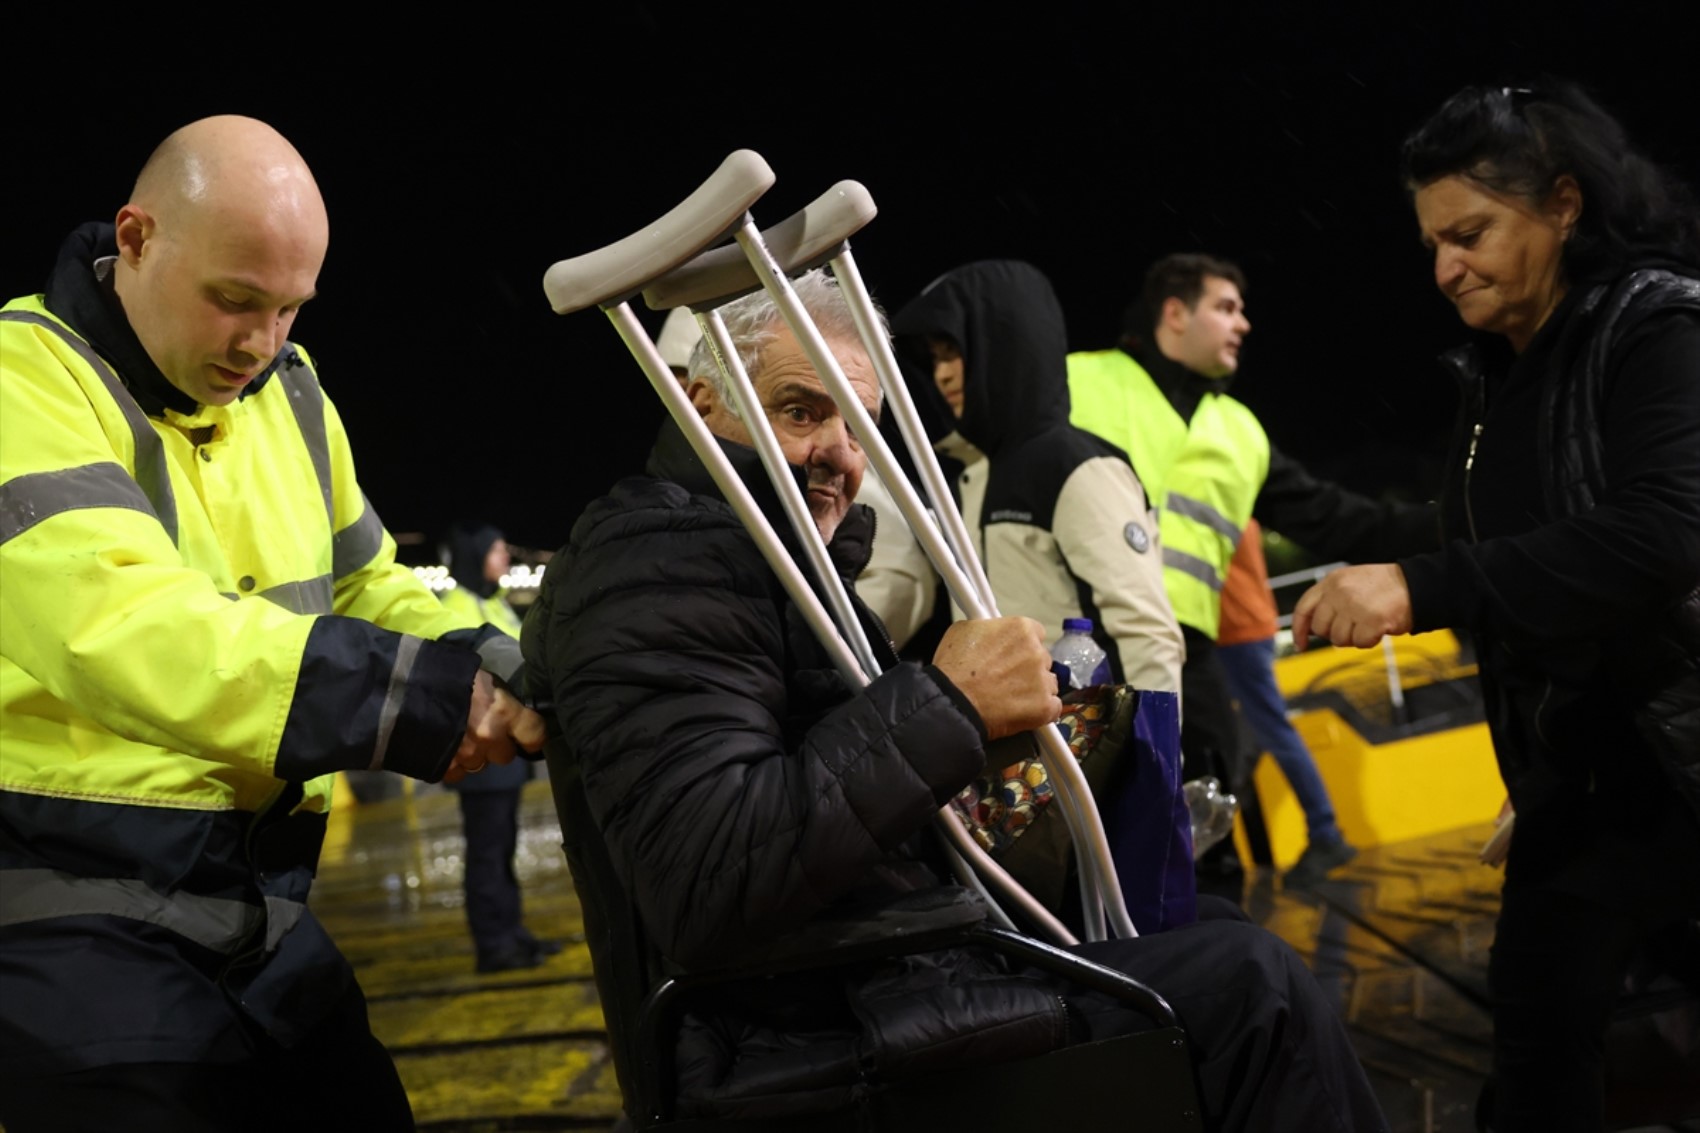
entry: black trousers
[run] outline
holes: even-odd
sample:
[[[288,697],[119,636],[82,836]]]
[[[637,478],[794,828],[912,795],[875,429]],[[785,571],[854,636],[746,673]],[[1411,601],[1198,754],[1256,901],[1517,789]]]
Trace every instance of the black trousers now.
[[[490,791],[461,790],[459,795],[466,845],[464,888],[468,925],[480,960],[494,959],[524,950],[531,942],[530,934],[523,928],[521,889],[512,863],[516,851],[521,790]]]
[[[1267,837],[1251,783],[1251,767],[1225,671],[1216,652],[1215,642],[1192,627],[1181,626],[1188,654],[1182,669],[1183,703],[1180,741],[1183,782],[1214,776],[1226,791],[1238,795],[1254,851],[1266,860]],[[1198,890],[1239,902],[1243,897],[1244,865],[1232,837],[1224,839],[1199,858],[1197,878]]]
[[[9,1076],[0,1071],[0,1123],[8,1133],[277,1133],[351,1131],[406,1131],[415,1128],[410,1105],[391,1056],[371,1033],[363,994],[355,985],[328,1019],[294,1048],[284,1048],[263,1034],[255,1036],[249,1056],[239,1062],[119,1064],[59,1075]]]
[[[1206,1129],[1256,1133],[1376,1133],[1389,1127],[1354,1051],[1337,1007],[1329,1002],[1300,958],[1282,941],[1253,924],[1238,920],[1232,907],[1217,907],[1222,915],[1184,927],[1135,939],[1087,943],[1073,950],[1091,959],[1126,972],[1159,990],[1175,1010],[1188,1034],[1197,1070]],[[1149,1026],[1142,1017],[1093,992],[1064,996],[1091,1039],[1105,1038]],[[1131,1105],[1130,1099],[1108,1092],[1103,1099],[1080,1099],[1077,1104]]]
[[[1491,1126],[1496,1133],[1593,1133],[1606,1127],[1605,1036],[1632,961],[1652,938],[1700,915],[1700,825],[1675,791],[1649,793],[1636,810],[1640,825],[1594,821],[1587,810],[1559,821],[1519,814],[1488,971],[1493,1013],[1494,1105]],[[1545,862],[1562,852],[1568,861],[1550,869]]]
[[[1243,756],[1243,745],[1229,684],[1212,640],[1192,627],[1182,626],[1187,654],[1182,670],[1182,725],[1180,741],[1183,763],[1183,782],[1215,775],[1226,791],[1237,791],[1250,770]]]

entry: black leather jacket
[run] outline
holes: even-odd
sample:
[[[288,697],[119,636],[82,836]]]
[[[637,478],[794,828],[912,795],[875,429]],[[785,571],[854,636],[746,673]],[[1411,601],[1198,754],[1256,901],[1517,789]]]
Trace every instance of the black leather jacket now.
[[[1700,815],[1700,381],[1700,280],[1659,268],[1642,268],[1612,282],[1574,290],[1519,359],[1499,358],[1475,343],[1444,358],[1465,387],[1464,426],[1442,514],[1452,539],[1442,552],[1403,560],[1417,629],[1463,626],[1477,632],[1494,746],[1519,813],[1579,791],[1621,794],[1674,785]]]
[[[643,477],[624,480],[585,512],[551,569],[523,639],[529,663],[546,669],[569,760],[617,876],[659,957],[687,971],[726,965],[832,909],[942,883],[931,827],[936,810],[979,771],[985,759],[979,717],[942,672],[913,663],[897,665],[877,620],[863,619],[888,671],[858,694],[848,689],[675,426],[666,424]],[[992,1063],[1049,1049],[1067,1039],[1066,1010],[1042,981],[1005,972],[992,958],[957,950],[908,961],[744,984],[687,1023],[678,1054],[680,1114],[793,1114],[842,1097],[866,1073],[906,1072],[944,1060]],[[853,578],[867,558],[872,524],[858,505],[828,547],[845,578]],[[790,538],[752,449],[722,443],[767,515]],[[600,983],[609,957],[596,955],[592,936]]]

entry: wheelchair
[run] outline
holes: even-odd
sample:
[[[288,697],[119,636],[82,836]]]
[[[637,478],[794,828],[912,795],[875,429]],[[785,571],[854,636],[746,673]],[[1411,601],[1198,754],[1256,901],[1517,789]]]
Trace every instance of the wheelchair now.
[[[784,1130],[932,1133],[971,1122],[984,1133],[1048,1127],[1068,1105],[1067,1126],[1075,1133],[1107,1133],[1137,1129],[1144,1133],[1194,1133],[1204,1128],[1186,1036],[1162,995],[1131,977],[989,922],[986,907],[970,890],[948,886],[901,897],[877,908],[817,920],[734,967],[686,973],[669,964],[648,941],[640,916],[619,881],[595,826],[569,753],[552,740],[547,756],[565,851],[580,901],[625,1115],[621,1130],[679,1133],[763,1133]],[[1115,997],[1151,1021],[1151,1029],[1110,1039],[1057,1048],[1041,1055],[994,1065],[972,1065],[915,1077],[857,1082],[849,1102],[830,1111],[777,1118],[677,1117],[673,1058],[681,1020],[694,996],[743,981],[806,971],[826,971],[876,959],[961,947],[984,948],[1073,984]],[[997,1086],[988,1106],[984,1097],[990,1082]]]

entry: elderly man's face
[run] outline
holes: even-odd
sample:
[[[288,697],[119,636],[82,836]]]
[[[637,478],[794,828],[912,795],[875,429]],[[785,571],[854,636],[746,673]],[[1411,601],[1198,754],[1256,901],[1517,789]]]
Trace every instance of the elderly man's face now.
[[[830,540],[860,488],[866,461],[861,446],[790,330],[782,326],[764,352],[752,382],[787,461],[806,470],[808,506],[824,539]],[[878,382],[871,361],[858,341],[828,341],[828,345],[865,408],[877,419],[879,408]],[[743,422],[733,416],[705,381],[692,385],[690,395],[712,433],[743,445],[753,443]]]

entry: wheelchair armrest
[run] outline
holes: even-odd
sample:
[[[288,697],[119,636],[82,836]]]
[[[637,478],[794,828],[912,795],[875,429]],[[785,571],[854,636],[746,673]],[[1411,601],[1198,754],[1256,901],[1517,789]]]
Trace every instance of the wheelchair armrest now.
[[[1021,960],[1033,967],[1119,1000],[1143,1014],[1158,1027],[1180,1027],[1179,1020],[1172,1008],[1161,995],[1144,983],[1121,971],[1102,965],[1039,940],[988,924],[981,924],[968,935],[967,943],[982,945],[1007,956]]]
[[[684,987],[698,987],[742,979],[839,966],[890,956],[931,951],[968,942],[971,931],[985,922],[989,910],[974,891],[955,886],[931,888],[897,895],[887,900],[832,910],[761,948],[747,952],[734,964],[707,970],[683,971],[664,961],[664,976]]]

